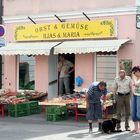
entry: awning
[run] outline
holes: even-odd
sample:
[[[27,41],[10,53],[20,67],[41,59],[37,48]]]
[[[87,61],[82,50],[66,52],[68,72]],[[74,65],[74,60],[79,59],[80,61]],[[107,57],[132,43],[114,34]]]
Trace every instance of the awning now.
[[[40,43],[34,42],[32,43],[9,43],[5,46],[4,47],[0,47],[0,55],[49,55],[50,53],[51,48],[52,48],[58,45],[60,43],[58,42],[42,42]]]
[[[61,54],[65,53],[63,54],[69,53],[69,54],[73,53],[75,54],[79,53],[79,54],[83,53],[98,52],[112,52],[110,51],[114,52],[118,50],[121,46],[122,45],[130,40],[128,39],[121,39],[119,40],[98,40],[92,41],[94,40],[84,41],[66,41],[62,43],[54,48],[54,54]]]

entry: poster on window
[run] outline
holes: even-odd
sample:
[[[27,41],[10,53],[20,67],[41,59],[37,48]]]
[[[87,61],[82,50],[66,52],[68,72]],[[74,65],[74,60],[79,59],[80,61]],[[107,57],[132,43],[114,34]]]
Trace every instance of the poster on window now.
[[[130,76],[131,76],[132,64],[132,60],[128,59],[121,59],[120,62],[119,67],[120,65],[119,69],[121,70],[125,70],[127,75]]]

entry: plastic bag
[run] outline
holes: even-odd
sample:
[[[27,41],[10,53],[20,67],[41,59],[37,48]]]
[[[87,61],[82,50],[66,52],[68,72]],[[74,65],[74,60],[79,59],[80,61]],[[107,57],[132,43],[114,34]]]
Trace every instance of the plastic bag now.
[[[76,79],[76,86],[81,86],[82,85],[84,81],[83,80],[80,76],[77,76]]]

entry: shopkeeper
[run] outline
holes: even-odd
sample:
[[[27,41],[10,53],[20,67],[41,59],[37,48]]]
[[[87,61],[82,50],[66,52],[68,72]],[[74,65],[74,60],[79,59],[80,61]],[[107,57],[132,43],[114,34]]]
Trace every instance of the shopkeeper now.
[[[74,66],[70,61],[66,60],[64,55],[61,55],[59,58],[60,62],[59,60],[58,69],[59,73],[60,71],[59,84],[59,95],[63,95],[64,93],[64,88],[65,90],[65,94],[70,94],[70,75],[74,70]]]
[[[96,85],[92,84],[89,89],[86,95],[86,99],[87,111],[86,117],[88,121],[89,125],[89,131],[91,134],[92,130],[92,121],[95,119],[97,119],[99,124],[99,131],[101,131],[102,114],[102,107],[100,98],[103,96],[103,102],[105,102],[106,96],[105,96],[107,92],[106,85],[106,83],[102,81],[97,84]]]

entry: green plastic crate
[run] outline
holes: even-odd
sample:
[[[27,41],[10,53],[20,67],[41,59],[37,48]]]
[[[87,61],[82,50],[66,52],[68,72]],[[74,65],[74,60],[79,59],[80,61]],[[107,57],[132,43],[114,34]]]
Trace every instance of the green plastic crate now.
[[[21,111],[10,111],[9,113],[11,117],[19,117],[28,116],[29,115],[29,111],[27,110],[23,110]]]
[[[39,106],[40,107],[30,109],[30,115],[35,114],[40,114],[41,112],[41,107]]]
[[[28,104],[30,109],[34,108],[39,107],[38,101],[32,101],[28,102]]]
[[[60,121],[67,120],[68,118],[68,113],[66,114],[61,115],[51,114],[47,114],[47,119],[46,117],[47,121],[53,121],[51,122]]]
[[[10,104],[9,107],[9,111],[15,111],[28,110],[29,108],[28,103],[23,103],[19,104]]]
[[[67,113],[67,109],[66,106],[47,106],[46,108],[46,112],[47,114],[51,114],[62,115]]]

